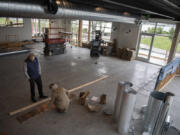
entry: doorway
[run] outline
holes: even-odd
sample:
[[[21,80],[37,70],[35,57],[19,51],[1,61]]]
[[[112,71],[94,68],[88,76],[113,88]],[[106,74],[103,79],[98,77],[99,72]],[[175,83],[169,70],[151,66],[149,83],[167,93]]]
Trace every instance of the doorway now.
[[[140,37],[138,51],[137,55],[137,59],[138,59],[145,62],[149,62],[152,50],[153,36],[150,34],[141,34]],[[144,40],[146,40],[147,38],[147,41],[145,45]]]

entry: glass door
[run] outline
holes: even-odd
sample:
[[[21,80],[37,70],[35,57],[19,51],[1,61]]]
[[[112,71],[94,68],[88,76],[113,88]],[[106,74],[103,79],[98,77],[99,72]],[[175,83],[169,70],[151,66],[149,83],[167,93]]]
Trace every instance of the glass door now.
[[[141,60],[142,61],[148,62],[150,58],[152,47],[153,40],[153,36],[149,34],[141,34],[139,41],[138,51],[137,55],[137,59]]]
[[[175,25],[173,24],[156,23],[152,23],[146,22],[141,24],[141,31],[138,45],[137,49],[137,53],[136,58],[139,60],[155,64],[160,65],[162,66],[166,64],[169,56],[169,52],[170,50],[175,29]]]

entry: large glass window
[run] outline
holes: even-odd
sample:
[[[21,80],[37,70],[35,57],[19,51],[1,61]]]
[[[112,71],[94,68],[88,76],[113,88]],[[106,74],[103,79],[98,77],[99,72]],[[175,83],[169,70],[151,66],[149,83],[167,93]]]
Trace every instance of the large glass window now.
[[[105,41],[110,41],[111,35],[111,31],[112,23],[110,22],[94,21],[83,20],[82,23],[82,42],[84,43],[88,43],[88,36],[90,37],[90,41],[94,39],[95,39],[95,32],[96,30],[100,30],[102,33],[102,39]],[[72,42],[73,42],[77,43],[78,37],[79,21],[77,20],[73,20],[75,21],[71,21],[72,29],[72,40],[71,38]],[[89,22],[90,24],[90,29],[89,26]]]
[[[141,41],[140,43],[138,52],[138,56],[144,52],[146,52],[150,52],[146,54],[144,53],[142,57],[146,57],[146,60],[152,63],[154,63],[160,65],[164,65],[166,64],[168,59],[169,53],[171,47],[173,34],[174,34],[175,26],[174,24],[155,23],[154,23],[144,23],[142,24],[141,37]]]
[[[110,41],[111,35],[111,31],[112,23],[110,22],[94,21],[92,21],[91,28],[91,33],[92,33],[90,38],[91,40],[95,38],[95,31],[97,30],[101,30],[102,34],[102,39],[106,41]]]
[[[77,45],[78,41],[78,34],[79,24],[79,20],[73,20],[72,22],[71,20],[72,34],[71,43],[75,45]]]
[[[44,33],[45,32],[45,28],[49,28],[49,19],[40,19],[40,33]]]
[[[88,43],[88,35],[89,25],[89,21],[83,20],[82,23],[82,42],[87,43]]]
[[[49,27],[49,19],[32,19],[32,32],[33,36],[39,34],[43,34],[44,33],[44,29]]]
[[[180,40],[179,43],[177,47],[175,57],[180,57]]]
[[[152,33],[152,35],[155,31],[155,23],[144,23],[143,22],[142,27],[141,33]]]
[[[0,27],[23,27],[24,25],[23,18],[14,18],[0,17]]]

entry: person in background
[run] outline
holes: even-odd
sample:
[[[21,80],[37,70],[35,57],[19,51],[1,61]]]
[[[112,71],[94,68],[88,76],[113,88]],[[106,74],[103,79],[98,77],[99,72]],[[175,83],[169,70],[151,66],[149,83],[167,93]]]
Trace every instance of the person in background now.
[[[37,85],[40,99],[41,98],[47,98],[47,96],[44,96],[42,87],[41,72],[41,67],[39,62],[38,61],[38,60],[33,53],[30,53],[28,57],[25,59],[24,66],[24,70],[25,74],[29,81],[30,85],[31,95],[31,99],[33,102],[37,102],[36,98],[35,97],[35,82]]]

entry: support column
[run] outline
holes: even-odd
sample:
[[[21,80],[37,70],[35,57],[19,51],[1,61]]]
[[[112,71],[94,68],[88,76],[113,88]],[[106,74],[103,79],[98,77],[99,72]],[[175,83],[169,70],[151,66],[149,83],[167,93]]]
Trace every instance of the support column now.
[[[40,26],[41,28],[40,23],[40,19],[38,19],[39,31],[39,33],[41,33],[41,29]]]
[[[176,24],[176,27],[172,41],[171,49],[170,50],[168,60],[168,64],[172,59],[173,61],[173,59],[175,55],[176,51],[180,38],[180,24],[178,24],[180,23]]]
[[[82,46],[82,20],[79,20],[79,24],[78,37],[78,46]]]
[[[89,21],[88,30],[88,43],[90,43],[90,35],[91,25],[91,21]]]
[[[34,21],[35,20],[31,19],[32,31],[32,36],[33,34],[34,28],[33,24],[34,26]]]

